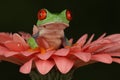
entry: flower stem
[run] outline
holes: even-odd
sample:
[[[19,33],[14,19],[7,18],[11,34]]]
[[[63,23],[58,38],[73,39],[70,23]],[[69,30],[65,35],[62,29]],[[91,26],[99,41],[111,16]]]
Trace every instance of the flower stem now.
[[[54,67],[50,72],[45,75],[40,74],[36,69],[31,71],[30,76],[32,80],[71,80],[73,76],[74,70],[75,69],[71,69],[67,74],[63,74],[61,73]]]

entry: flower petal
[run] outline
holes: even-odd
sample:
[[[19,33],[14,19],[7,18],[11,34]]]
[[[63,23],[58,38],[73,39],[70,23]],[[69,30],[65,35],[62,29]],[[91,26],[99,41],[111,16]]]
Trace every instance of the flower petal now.
[[[120,34],[113,34],[106,37],[106,39],[108,39],[114,42],[116,42],[120,41]]]
[[[111,43],[111,47],[108,48],[103,51],[106,52],[113,52],[120,51],[120,44],[116,43],[116,45],[114,44],[112,45]]]
[[[94,54],[96,55],[92,55],[92,60],[99,61],[99,62],[108,63],[108,64],[112,63],[112,59],[110,55],[106,54]]]
[[[109,53],[109,55],[113,56],[120,57],[120,53],[118,52],[114,53]]]
[[[110,41],[109,40],[101,39],[99,40],[97,40],[93,42],[90,44],[88,44],[90,45],[86,47],[89,48],[85,50],[88,52],[93,52],[97,51],[97,52],[102,48],[110,43]]]
[[[20,52],[22,53],[22,55],[26,56],[30,56],[40,51],[31,50],[27,50],[29,51],[24,51]]]
[[[3,56],[0,56],[0,60],[1,60],[13,63],[18,65],[22,65],[22,61],[18,59],[13,57],[9,57],[7,58]]]
[[[24,32],[18,32],[21,36],[23,39],[28,40],[31,36],[31,34]]]
[[[23,51],[24,49],[23,45],[21,43],[13,41],[8,41],[3,44],[9,49],[15,51]]]
[[[64,48],[62,49],[57,50],[54,54],[60,56],[67,56],[70,50],[71,49]]]
[[[90,44],[93,39],[94,35],[93,33],[92,35],[89,39],[85,45]]]
[[[71,60],[65,57],[60,57],[54,56],[53,58],[55,62],[57,67],[61,73],[65,74],[70,71],[71,68],[73,67],[74,61]]]
[[[45,60],[49,59],[54,52],[55,51],[48,51],[45,53],[41,53],[37,54],[38,58],[43,59],[41,60]]]
[[[105,33],[101,35],[97,40],[103,39],[106,35],[106,33]]]
[[[21,36],[16,33],[14,33],[13,36],[13,40],[16,42],[18,42],[22,44],[25,49],[29,48],[28,47],[27,43],[25,41]]]
[[[79,53],[73,53],[73,55],[74,55],[85,62],[88,62],[91,58],[91,53],[81,52],[77,52]]]
[[[82,36],[76,43],[81,46],[83,46],[86,41],[88,35],[86,34]]]
[[[44,75],[48,73],[53,67],[55,64],[52,60],[37,60],[39,61],[35,61],[36,66],[39,72]]]
[[[9,57],[14,55],[19,54],[19,52],[9,51],[8,51],[5,53],[4,54],[5,57]]]
[[[120,58],[113,58],[113,62],[115,62],[120,64]]]
[[[8,49],[4,47],[0,46],[0,55],[4,55],[4,53],[8,52]]]
[[[26,74],[30,73],[32,67],[32,63],[33,59],[30,60],[20,67],[20,72]]]
[[[12,40],[12,39],[8,33],[2,33],[4,32],[1,33],[0,31],[0,43],[3,43],[7,41]]]
[[[117,43],[108,43],[108,44],[102,47],[95,51],[98,52],[102,52],[102,51],[106,52],[106,50],[110,49],[118,45]],[[108,50],[107,52],[109,52]]]

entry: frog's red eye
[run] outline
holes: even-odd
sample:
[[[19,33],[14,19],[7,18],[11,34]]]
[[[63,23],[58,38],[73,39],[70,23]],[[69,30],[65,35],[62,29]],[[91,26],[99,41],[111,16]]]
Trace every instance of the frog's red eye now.
[[[39,20],[42,20],[46,18],[47,14],[46,10],[44,9],[40,9],[42,10],[38,11],[38,15],[37,15]]]
[[[69,21],[72,20],[71,10],[70,12],[70,10],[66,10],[66,17]]]

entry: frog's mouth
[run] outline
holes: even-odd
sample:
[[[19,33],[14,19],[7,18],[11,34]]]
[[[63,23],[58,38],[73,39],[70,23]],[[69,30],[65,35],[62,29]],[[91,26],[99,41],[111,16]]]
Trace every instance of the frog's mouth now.
[[[61,23],[53,22],[55,23],[50,23],[38,26],[39,28],[50,29],[54,29],[63,30],[68,27],[69,27],[69,24]]]

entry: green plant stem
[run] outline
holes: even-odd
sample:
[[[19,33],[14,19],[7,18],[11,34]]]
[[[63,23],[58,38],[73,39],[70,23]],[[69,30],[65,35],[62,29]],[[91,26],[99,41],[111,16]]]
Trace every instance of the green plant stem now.
[[[58,71],[59,70],[54,67],[50,72],[44,75],[40,74],[36,69],[31,71],[30,76],[32,80],[71,80],[73,76],[74,70],[75,69],[71,69],[67,74],[63,74]]]

